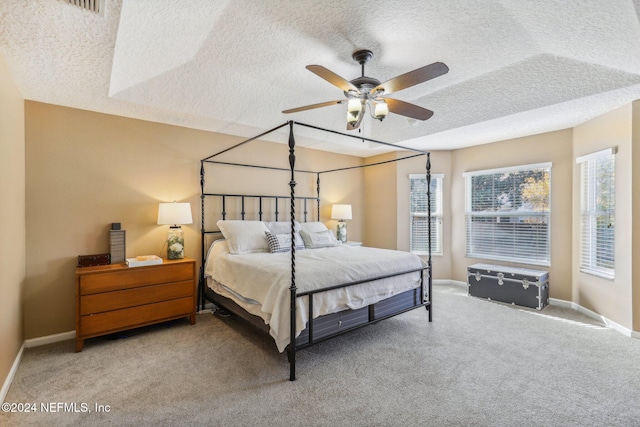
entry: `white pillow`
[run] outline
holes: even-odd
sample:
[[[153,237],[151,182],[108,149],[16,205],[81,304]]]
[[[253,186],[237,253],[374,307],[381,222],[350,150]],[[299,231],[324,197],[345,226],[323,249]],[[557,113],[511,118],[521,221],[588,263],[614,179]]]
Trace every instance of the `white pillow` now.
[[[291,229],[291,221],[273,221],[271,222],[265,222],[266,225],[269,229],[271,233],[276,234],[283,234],[290,233]],[[298,221],[295,221],[295,230],[298,231],[302,228]]]
[[[307,222],[305,223],[301,223],[301,228],[309,233],[315,233],[324,231],[328,230],[326,226],[321,222]]]
[[[311,249],[316,248],[336,246],[338,243],[334,235],[330,230],[326,230],[318,232],[308,232],[303,229],[300,233],[304,242],[306,248]]]
[[[224,220],[218,220],[217,225],[227,241],[228,247],[231,254],[240,254],[258,252],[268,252],[269,250],[265,234],[269,230],[263,221]]]

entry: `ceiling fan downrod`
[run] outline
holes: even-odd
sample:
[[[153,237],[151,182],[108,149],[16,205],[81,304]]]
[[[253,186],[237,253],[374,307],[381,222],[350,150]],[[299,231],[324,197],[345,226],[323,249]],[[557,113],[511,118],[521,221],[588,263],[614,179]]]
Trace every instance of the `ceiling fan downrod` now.
[[[365,65],[369,60],[373,58],[373,52],[369,50],[364,49],[356,51],[352,54],[352,58],[361,65],[361,77],[365,77]]]
[[[369,50],[359,50],[352,53],[352,58],[361,65],[361,76],[350,81],[353,85],[359,89],[365,89],[361,92],[363,95],[371,89],[380,85],[380,81],[374,78],[369,77],[365,76],[365,65],[373,56],[373,52]]]

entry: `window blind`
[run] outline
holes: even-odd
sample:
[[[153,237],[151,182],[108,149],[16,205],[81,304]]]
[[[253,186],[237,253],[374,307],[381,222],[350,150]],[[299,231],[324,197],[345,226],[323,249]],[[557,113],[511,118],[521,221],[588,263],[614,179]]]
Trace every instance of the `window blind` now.
[[[581,225],[580,270],[584,272],[612,279],[615,277],[615,149],[610,149],[580,157],[575,160],[580,164],[580,180],[581,192],[580,207]]]
[[[545,163],[465,173],[466,205],[466,256],[471,257],[507,261],[546,266],[550,265],[550,185],[551,163]]]
[[[426,174],[410,174],[410,252],[420,255],[428,255],[428,234],[427,185]],[[443,174],[433,174],[431,177],[431,209],[432,255],[442,255],[442,222]]]

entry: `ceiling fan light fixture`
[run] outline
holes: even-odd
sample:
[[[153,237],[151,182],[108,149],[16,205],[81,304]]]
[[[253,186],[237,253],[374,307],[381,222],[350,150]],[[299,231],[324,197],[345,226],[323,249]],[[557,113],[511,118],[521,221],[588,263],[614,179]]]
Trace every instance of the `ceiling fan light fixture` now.
[[[383,100],[378,100],[380,101],[374,101],[374,118],[379,120],[381,121],[388,115],[389,111],[387,103]]]
[[[347,120],[349,124],[354,125],[357,121],[363,106],[360,99],[356,98],[352,98],[348,101],[347,108]]]

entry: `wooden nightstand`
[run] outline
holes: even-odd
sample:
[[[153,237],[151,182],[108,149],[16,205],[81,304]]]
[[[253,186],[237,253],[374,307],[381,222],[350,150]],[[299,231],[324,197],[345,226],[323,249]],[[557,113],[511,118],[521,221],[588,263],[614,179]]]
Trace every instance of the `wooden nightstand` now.
[[[125,263],[100,266],[76,268],[76,352],[82,351],[85,339],[188,316],[191,324],[195,324],[196,304],[196,265],[194,259],[185,258],[180,260],[166,260],[161,264],[139,267],[128,267]]]

